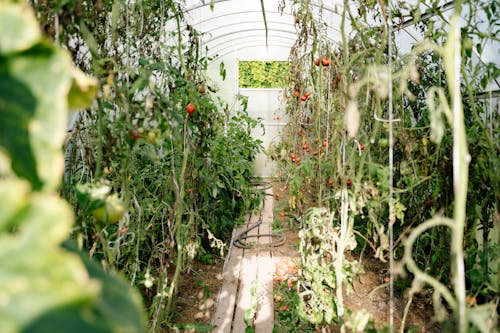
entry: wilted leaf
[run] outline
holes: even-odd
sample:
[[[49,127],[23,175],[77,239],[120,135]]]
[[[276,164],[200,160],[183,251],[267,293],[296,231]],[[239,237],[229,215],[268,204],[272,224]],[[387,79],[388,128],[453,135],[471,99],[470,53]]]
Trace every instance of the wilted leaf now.
[[[498,317],[496,313],[495,305],[489,303],[485,303],[487,304],[478,305],[471,308],[467,309],[469,321],[475,325],[482,333],[494,332],[497,327]]]
[[[443,118],[443,114],[449,113],[449,107],[447,102],[443,90],[440,88],[434,87],[429,90],[427,96],[427,103],[429,108],[430,126],[431,131],[430,136],[431,140],[436,143],[440,143],[444,133],[445,126]],[[437,97],[437,103],[435,102]]]
[[[350,138],[351,138],[355,137],[359,128],[360,122],[360,114],[358,110],[356,102],[352,101],[349,101],[346,107],[345,112],[344,122],[345,122],[346,129]]]

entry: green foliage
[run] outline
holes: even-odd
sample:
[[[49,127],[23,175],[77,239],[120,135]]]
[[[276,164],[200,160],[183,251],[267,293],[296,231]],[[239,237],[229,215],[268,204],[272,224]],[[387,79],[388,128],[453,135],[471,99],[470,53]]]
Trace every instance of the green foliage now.
[[[65,327],[73,327],[76,332],[144,332],[144,325],[140,302],[136,294],[119,278],[109,276],[98,266],[62,248],[61,244],[70,234],[74,217],[71,207],[55,193],[61,179],[63,155],[60,148],[64,138],[68,107],[68,95],[71,89],[73,98],[82,101],[93,99],[91,85],[96,83],[74,70],[66,52],[42,39],[31,7],[5,2],[0,3],[0,101],[0,166],[0,243],[0,263],[2,270],[0,277],[0,331],[5,332],[53,332]]]
[[[240,88],[283,88],[287,83],[290,73],[290,65],[288,62],[280,61],[240,61],[238,64],[238,79]]]

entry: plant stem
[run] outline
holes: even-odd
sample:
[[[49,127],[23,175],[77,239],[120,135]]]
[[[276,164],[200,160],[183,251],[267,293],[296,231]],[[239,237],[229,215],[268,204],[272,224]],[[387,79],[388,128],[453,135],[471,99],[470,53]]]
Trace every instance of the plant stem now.
[[[467,332],[467,325],[465,295],[465,275],[463,245],[466,211],[467,186],[468,182],[468,165],[470,158],[467,148],[466,135],[463,112],[462,100],[460,90],[461,58],[460,27],[458,23],[460,11],[460,1],[456,1],[455,12],[452,18],[449,38],[445,47],[445,68],[452,102],[453,122],[453,184],[455,197],[454,208],[454,224],[452,230],[451,252],[453,261],[452,266],[452,278],[455,293],[458,303],[455,315],[458,323],[458,332],[463,333]]]

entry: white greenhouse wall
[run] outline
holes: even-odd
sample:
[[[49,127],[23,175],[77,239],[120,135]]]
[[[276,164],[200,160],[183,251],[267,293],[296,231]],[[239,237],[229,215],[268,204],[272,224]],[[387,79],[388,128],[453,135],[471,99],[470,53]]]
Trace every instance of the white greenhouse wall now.
[[[283,61],[288,59],[290,51],[290,46],[258,46],[246,45],[225,54],[209,64],[207,73],[210,81],[214,83],[218,89],[217,96],[221,98],[233,110],[240,108],[237,98],[238,94],[248,97],[248,112],[250,116],[256,119],[261,117],[264,128],[264,132],[260,126],[254,130],[252,134],[254,138],[262,140],[264,149],[267,150],[273,142],[276,142],[280,132],[286,123],[284,116],[283,104],[282,97],[283,93],[282,89],[251,89],[238,87],[238,62],[255,60],[264,61]],[[254,174],[259,177],[267,178],[274,176],[275,166],[268,158],[265,152],[258,154],[254,166]],[[223,81],[220,75],[220,67],[222,61],[226,71],[226,77]],[[275,116],[279,116],[280,120],[275,120]]]

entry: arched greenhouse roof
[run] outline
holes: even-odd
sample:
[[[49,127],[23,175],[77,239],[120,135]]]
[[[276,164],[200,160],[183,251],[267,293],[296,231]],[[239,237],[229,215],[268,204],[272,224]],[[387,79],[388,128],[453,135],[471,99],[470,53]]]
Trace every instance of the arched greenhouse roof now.
[[[195,29],[201,34],[202,44],[208,51],[207,56],[211,59],[221,58],[232,53],[237,53],[239,59],[263,59],[286,60],[296,40],[297,30],[294,13],[300,6],[307,5],[317,22],[321,22],[321,33],[327,36],[333,43],[342,41],[342,13],[344,5],[348,5],[352,16],[359,15],[358,8],[359,2],[336,0],[326,2],[316,0],[291,2],[279,0],[189,0],[184,3],[183,10],[187,24]],[[403,54],[411,50],[412,46],[422,41],[424,37],[422,32],[417,25],[424,20],[434,20],[436,28],[448,25],[454,6],[454,1],[438,0],[432,8],[425,4],[415,0],[409,0],[402,2],[392,2],[391,6],[404,15],[393,17],[393,32],[398,53]],[[475,61],[500,64],[498,54],[500,50],[498,43],[491,41],[481,49],[481,55],[474,49]],[[356,31],[351,28],[350,19],[346,18],[344,31],[345,37],[350,38]],[[381,25],[380,17],[372,17],[364,24]],[[491,82],[489,89],[499,89],[498,82]],[[478,26],[480,29],[485,17],[477,17]],[[466,21],[462,19],[461,25],[468,25]],[[414,19],[407,19],[408,15]]]

